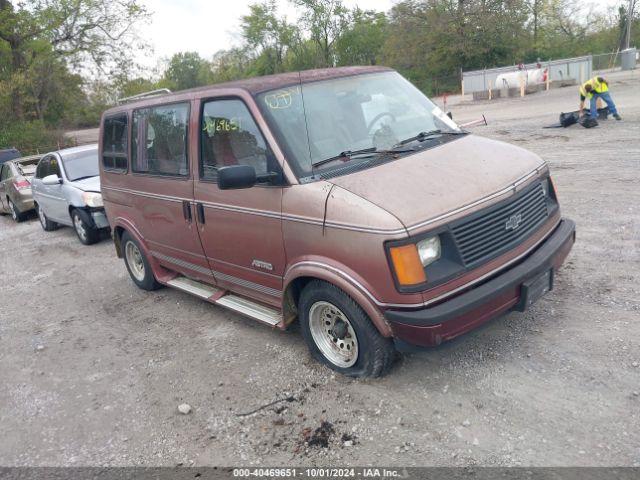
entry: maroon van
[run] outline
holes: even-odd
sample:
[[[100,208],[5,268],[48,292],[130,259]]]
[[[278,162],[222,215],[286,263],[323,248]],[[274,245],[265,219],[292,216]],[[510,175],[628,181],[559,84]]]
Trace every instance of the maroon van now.
[[[102,118],[100,146],[102,193],[118,256],[122,257],[134,283],[149,291],[166,284],[284,330],[298,318],[312,355],[336,371],[353,376],[379,376],[393,363],[396,350],[437,345],[508,311],[523,311],[554,286],[554,276],[576,240],[574,222],[562,218],[547,164],[537,156],[520,148],[467,133],[398,73],[382,67],[349,67],[290,73],[250,79],[174,93],[145,96],[107,111]]]

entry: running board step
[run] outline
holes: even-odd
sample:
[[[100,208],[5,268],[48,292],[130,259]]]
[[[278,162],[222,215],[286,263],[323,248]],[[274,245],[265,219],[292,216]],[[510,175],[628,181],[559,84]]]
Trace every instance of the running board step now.
[[[167,282],[168,285],[175,288],[186,292],[204,299],[208,299],[220,291],[218,288],[184,277],[177,277]]]
[[[274,309],[267,307],[244,298],[229,294],[227,294],[214,302],[229,309],[256,319],[274,326],[282,321],[282,315]]]
[[[277,310],[252,301],[248,299],[231,294],[221,295],[223,291],[210,285],[185,277],[180,276],[168,281],[167,285],[207,300],[236,312],[250,317],[273,326],[279,324],[282,320],[282,315]]]

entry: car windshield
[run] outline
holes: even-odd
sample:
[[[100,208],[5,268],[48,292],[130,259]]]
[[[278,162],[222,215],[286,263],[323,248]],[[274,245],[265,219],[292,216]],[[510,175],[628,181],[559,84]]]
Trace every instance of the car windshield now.
[[[259,105],[272,129],[276,133],[293,169],[300,178],[308,177],[341,164],[332,160],[350,161],[350,165],[366,161],[376,150],[386,153],[402,144],[405,154],[414,141],[417,145],[428,137],[419,136],[423,132],[430,132],[428,138],[433,139],[432,147],[456,137],[446,133],[462,133],[458,126],[438,107],[409,82],[395,71],[361,75],[303,84],[262,93],[258,97]],[[370,149],[369,155],[357,156],[348,154]]]
[[[94,177],[99,175],[98,156],[98,149],[93,149],[75,153],[67,154],[62,156],[62,161],[68,180],[73,181],[79,180],[85,178]]]

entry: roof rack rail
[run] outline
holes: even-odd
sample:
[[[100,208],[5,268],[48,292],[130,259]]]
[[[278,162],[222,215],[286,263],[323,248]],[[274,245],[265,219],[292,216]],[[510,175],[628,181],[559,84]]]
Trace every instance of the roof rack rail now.
[[[119,104],[127,103],[133,101],[141,99],[146,98],[163,95],[172,93],[171,89],[165,88],[157,89],[152,91],[146,92],[131,96],[118,99],[117,102]]]

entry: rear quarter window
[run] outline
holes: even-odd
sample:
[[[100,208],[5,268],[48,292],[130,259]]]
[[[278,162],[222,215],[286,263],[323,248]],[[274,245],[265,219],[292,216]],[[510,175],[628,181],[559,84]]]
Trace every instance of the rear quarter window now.
[[[127,170],[128,166],[128,157],[127,153],[128,137],[128,118],[126,114],[122,114],[115,116],[106,118],[104,122],[103,131],[103,150],[102,161],[104,169],[123,172]]]
[[[184,177],[189,175],[187,148],[190,107],[189,103],[180,103],[136,110],[133,112],[132,129],[132,172],[156,175]]]

